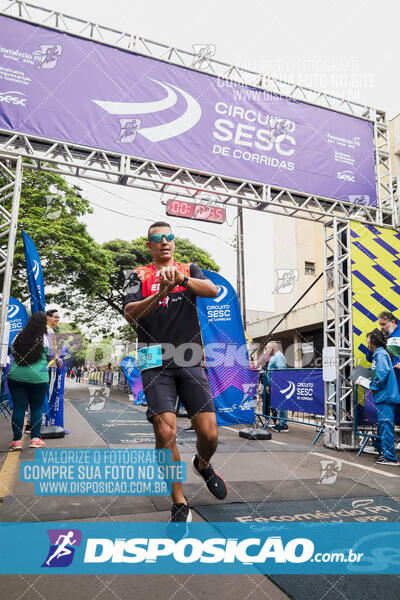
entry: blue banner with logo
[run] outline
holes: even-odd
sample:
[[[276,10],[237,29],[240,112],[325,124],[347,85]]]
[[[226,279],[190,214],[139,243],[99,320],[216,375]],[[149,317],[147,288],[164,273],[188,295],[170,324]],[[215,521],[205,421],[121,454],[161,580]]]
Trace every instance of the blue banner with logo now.
[[[18,300],[12,297],[9,298],[9,303],[7,319],[10,324],[10,330],[9,343],[11,346],[16,336],[25,326],[29,318],[28,312],[24,305]]]
[[[283,370],[271,370],[271,408],[322,415],[324,414],[324,385],[322,377],[322,369],[283,369]]]
[[[65,575],[78,574],[246,574],[250,575],[269,574],[299,575],[310,574],[326,575],[399,574],[400,522],[345,523],[335,522],[293,523],[228,523],[174,523],[166,527],[166,523],[102,522],[52,522],[32,523],[0,522],[0,574],[61,574]],[[47,470],[56,469],[57,465],[46,465]]]
[[[141,405],[145,403],[146,401],[144,394],[142,381],[141,374],[135,360],[132,356],[127,356],[121,360],[120,365],[122,369],[125,376],[127,382],[132,392],[134,400],[134,404]]]
[[[38,252],[34,243],[26,232],[22,231],[25,258],[31,303],[31,310],[32,314],[39,311],[45,312],[45,297],[43,273],[40,258]]]
[[[197,298],[197,307],[211,392],[215,405],[218,425],[230,424],[253,423],[255,419],[254,407],[256,402],[256,394],[258,378],[258,371],[250,369],[248,352],[238,300],[235,290],[227,280],[217,273],[203,269],[203,273],[218,287],[218,296],[214,298]]]
[[[10,296],[7,319],[10,324],[9,346],[11,346],[16,336],[25,326],[29,318],[28,312],[23,304],[18,300]],[[9,356],[10,362],[5,368],[4,374],[4,378],[2,382],[1,393],[8,395],[10,409],[12,409],[13,405],[10,393],[9,393],[7,376],[11,363],[13,360],[12,356]]]

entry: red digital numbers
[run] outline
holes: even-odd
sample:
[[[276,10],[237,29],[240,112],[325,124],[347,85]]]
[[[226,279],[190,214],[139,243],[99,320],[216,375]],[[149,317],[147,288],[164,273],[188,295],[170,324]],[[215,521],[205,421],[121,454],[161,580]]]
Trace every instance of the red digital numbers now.
[[[221,224],[225,222],[226,216],[226,211],[224,207],[219,207],[193,203],[175,199],[170,199],[167,201],[166,212],[167,215],[172,216],[192,219],[196,220],[212,222]]]

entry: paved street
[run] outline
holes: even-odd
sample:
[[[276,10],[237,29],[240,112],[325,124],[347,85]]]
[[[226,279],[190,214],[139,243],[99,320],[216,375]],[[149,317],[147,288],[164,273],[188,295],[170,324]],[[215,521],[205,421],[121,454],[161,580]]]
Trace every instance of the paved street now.
[[[355,453],[336,452],[323,447],[322,439],[313,447],[314,428],[292,424],[289,434],[274,434],[271,441],[251,441],[240,438],[235,428],[220,427],[220,445],[213,463],[228,483],[229,491],[227,499],[221,503],[215,502],[188,467],[185,492],[193,509],[194,521],[258,521],[357,520],[399,520],[400,470],[376,467],[371,454],[357,458]],[[66,591],[74,600],[146,598],[169,600],[212,598],[282,600],[289,597],[298,600],[320,598],[325,593],[324,600],[363,597],[357,595],[368,588],[368,598],[378,598],[378,583],[384,589],[386,600],[395,599],[395,577],[321,576],[297,576],[197,575],[185,576],[179,575],[24,576],[0,576],[0,587],[8,600],[64,599]],[[1,496],[0,521],[34,522],[51,521],[100,521],[145,522],[168,520],[170,503],[167,497],[38,497],[34,495],[33,484],[20,482],[18,473],[20,461],[33,460],[34,450],[29,449],[26,435],[22,453],[8,453],[10,422],[1,417],[0,424]],[[66,381],[65,427],[71,431],[64,439],[48,441],[48,448],[152,448],[151,427],[145,422],[142,407],[132,407],[125,395],[113,391],[104,408],[105,419],[94,422],[92,415],[85,416],[85,405],[89,400],[88,385]],[[194,451],[194,432],[185,430],[190,422],[180,417],[178,440],[182,459],[189,465]],[[329,483],[321,478],[324,461],[331,461],[337,476],[336,481]]]

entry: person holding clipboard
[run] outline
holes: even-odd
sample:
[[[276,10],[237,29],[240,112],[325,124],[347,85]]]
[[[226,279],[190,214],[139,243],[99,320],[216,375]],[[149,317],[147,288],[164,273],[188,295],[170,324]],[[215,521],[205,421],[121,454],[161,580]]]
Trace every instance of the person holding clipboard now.
[[[376,465],[400,466],[395,450],[394,425],[394,413],[396,404],[400,404],[400,397],[396,379],[391,359],[386,349],[387,344],[387,340],[382,331],[375,329],[367,335],[368,349],[372,358],[372,370],[374,374],[373,378],[369,379],[360,375],[355,383],[373,392],[377,413],[378,433],[380,440],[380,455],[376,461]]]

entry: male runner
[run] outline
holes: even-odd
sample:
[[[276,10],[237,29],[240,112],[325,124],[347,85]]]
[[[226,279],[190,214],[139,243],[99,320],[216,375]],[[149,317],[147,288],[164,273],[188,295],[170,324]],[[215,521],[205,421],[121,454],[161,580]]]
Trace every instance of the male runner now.
[[[216,498],[222,500],[227,496],[227,487],[221,476],[214,470],[209,461],[216,450],[218,442],[218,433],[214,406],[206,374],[202,365],[204,359],[199,324],[196,307],[196,296],[215,298],[219,294],[216,287],[195,264],[182,264],[175,262],[173,257],[175,245],[174,236],[168,223],[156,222],[150,226],[146,244],[153,256],[154,262],[144,267],[139,267],[130,272],[125,289],[124,316],[135,328],[138,334],[138,360],[141,371],[144,391],[148,405],[147,417],[153,426],[157,449],[167,448],[172,450],[172,460],[179,461],[180,457],[176,444],[177,426],[176,422],[175,405],[177,394],[185,407],[197,436],[197,453],[192,461],[193,471],[203,478],[209,491]],[[183,493],[181,483],[172,483],[172,499],[171,522],[191,522],[192,516],[188,503]]]

